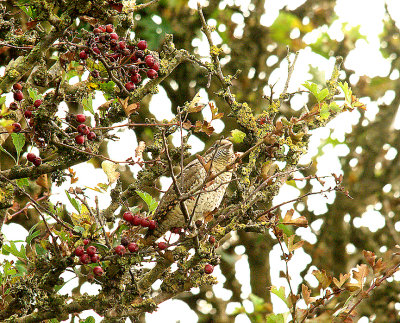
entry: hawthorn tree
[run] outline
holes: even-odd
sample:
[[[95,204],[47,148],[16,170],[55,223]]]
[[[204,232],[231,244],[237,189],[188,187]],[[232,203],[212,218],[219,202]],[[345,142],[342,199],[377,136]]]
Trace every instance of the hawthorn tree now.
[[[0,320],[13,322],[63,321],[91,308],[109,322],[143,319],[143,313],[156,311],[158,304],[173,298],[183,299],[202,321],[228,322],[243,312],[254,322],[305,322],[318,320],[351,322],[353,318],[376,315],[385,322],[398,320],[396,284],[383,285],[398,269],[397,233],[394,217],[398,206],[397,155],[391,159],[385,155],[391,148],[397,151],[398,137],[390,126],[398,107],[398,94],[368,125],[369,136],[365,136],[365,105],[357,98],[368,96],[375,100],[397,85],[395,77],[369,79],[363,76],[350,88],[350,71],[341,64],[361,36],[357,29],[345,30],[343,42],[332,42],[324,31],[314,43],[307,45],[302,37],[318,27],[335,23],[334,1],[306,1],[294,10],[283,8],[273,24],[267,28],[259,23],[264,11],[264,1],[253,1],[250,6],[223,7],[220,1],[212,1],[204,8],[191,9],[184,1],[152,1],[138,5],[133,1],[19,1],[2,3],[0,37],[2,43],[1,64],[6,69],[0,79],[1,98],[0,129],[0,224],[5,235],[9,223],[19,223],[29,232],[24,242],[1,239],[2,254],[9,257],[2,261]],[[234,173],[220,208],[204,215],[203,220],[170,230],[154,244],[146,245],[142,235],[158,226],[153,216],[160,197],[160,176],[176,178],[190,159],[204,160],[201,155],[191,156],[189,142],[195,136],[208,147],[225,137],[233,142],[237,153],[234,161],[225,167]],[[311,135],[339,116],[359,110],[359,123],[345,139],[351,152],[343,158],[343,173],[316,176],[317,161],[303,166],[298,161],[307,152]],[[308,46],[323,57],[334,57],[332,73],[326,82],[310,81],[293,85],[299,51]],[[247,312],[243,304],[242,287],[235,271],[235,246],[245,246],[250,270],[252,312]],[[137,142],[131,143],[132,157],[122,161],[108,155],[107,144],[120,139],[118,129],[136,134]],[[312,274],[318,282],[316,287],[306,279],[297,288],[291,278],[293,255],[301,248],[313,258],[301,275]],[[285,267],[286,288],[271,286],[269,252],[275,244],[280,247]],[[73,168],[80,163],[90,163],[103,169],[109,181],[88,188]],[[149,102],[160,88],[164,89],[174,112],[172,120],[161,120],[149,112]],[[373,205],[384,216],[387,226],[373,233],[356,226],[354,221]],[[335,191],[335,203],[329,205],[327,214],[319,215],[303,205],[308,196],[326,194]],[[388,56],[397,50],[398,30],[388,14],[383,35],[386,45],[382,52]],[[233,293],[228,303],[212,293],[212,285],[218,282],[213,273],[216,265],[226,279],[224,287]],[[286,184],[295,185],[301,192],[300,196],[277,204],[272,201]],[[180,201],[195,199],[211,185],[217,174],[210,174],[203,185],[193,188],[189,195],[177,194]],[[298,229],[321,221],[321,229],[312,231],[318,241],[314,244],[301,240]],[[287,62],[282,89],[278,91],[268,77],[283,62]],[[67,282],[61,277],[67,271],[80,280],[70,297],[59,292]],[[287,304],[287,315],[274,313],[270,296],[272,292]],[[68,199],[68,206],[56,201],[52,193],[67,183],[70,188],[64,192]],[[86,295],[80,286],[86,282],[100,285],[98,295]],[[208,57],[201,57],[193,41],[195,37],[209,47]],[[303,108],[296,112],[291,105],[306,92],[307,97]],[[240,304],[235,312],[227,314],[227,306],[232,301]],[[209,302],[215,311],[205,311],[198,300]],[[234,13],[244,17],[244,27],[234,22]],[[220,134],[214,128],[217,119],[226,125]],[[351,243],[357,251],[350,255],[345,249]],[[200,89],[207,93],[209,102],[199,96]],[[380,298],[366,299],[375,289]],[[216,45],[216,29],[224,44]],[[104,103],[97,104],[96,93],[104,97]],[[179,137],[179,145],[173,146],[172,135]],[[193,287],[200,287],[200,293],[188,294]],[[112,197],[105,207],[101,201],[106,197]],[[397,70],[397,59],[393,59],[392,71]],[[203,111],[210,111],[211,118],[205,119]],[[273,63],[268,62],[269,55],[277,58]],[[157,289],[154,284],[158,279],[162,283]],[[291,35],[297,27],[298,37]],[[340,144],[331,139],[330,145]],[[140,168],[133,174],[133,166]]]

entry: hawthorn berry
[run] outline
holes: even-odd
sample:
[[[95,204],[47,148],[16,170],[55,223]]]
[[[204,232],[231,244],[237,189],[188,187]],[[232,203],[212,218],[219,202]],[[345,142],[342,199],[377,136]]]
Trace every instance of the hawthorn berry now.
[[[106,32],[111,33],[114,31],[114,28],[112,24],[109,24],[105,26],[105,30]]]
[[[37,99],[39,100],[35,100],[34,105],[35,108],[37,108],[43,103],[41,99]]]
[[[158,245],[157,245],[160,250],[166,250],[164,249],[168,248],[168,244],[165,242],[159,242]]]
[[[153,56],[151,55],[147,55],[145,58],[145,63],[148,64],[146,65],[150,67],[154,64],[155,60]]]
[[[95,28],[93,31],[94,34],[100,34],[102,32],[100,28]]]
[[[131,77],[131,81],[136,84],[140,83],[142,79],[141,78],[140,74],[132,74]]]
[[[112,40],[118,40],[119,38],[119,36],[115,33],[111,33],[110,35]]]
[[[9,109],[14,111],[18,109],[18,104],[15,102],[11,102],[9,108]]]
[[[119,49],[124,50],[122,49],[126,49],[126,42],[122,41],[121,41],[118,43]]]
[[[76,117],[76,121],[80,123],[82,123],[86,121],[86,116],[83,114],[77,114]]]
[[[88,255],[93,256],[96,254],[97,250],[95,246],[89,246],[86,251]]]
[[[123,215],[123,219],[128,222],[132,222],[133,218],[133,214],[130,212],[125,212]]]
[[[195,224],[197,228],[200,228],[202,226],[203,222],[201,220],[197,220],[196,222],[195,220]]]
[[[106,27],[103,25],[99,26],[98,29],[102,32],[106,32]]]
[[[79,58],[85,60],[88,58],[88,55],[84,50],[79,53]]]
[[[125,56],[129,56],[131,53],[129,49],[126,48],[122,50],[122,54]]]
[[[159,63],[158,63],[156,60],[152,66],[149,66],[150,68],[156,71],[158,71],[160,67]]]
[[[157,222],[155,220],[151,220],[150,219],[148,228],[151,230],[152,230],[156,229],[157,225]]]
[[[25,118],[29,119],[30,118],[32,117],[32,111],[28,110],[27,109],[24,113]]]
[[[89,239],[84,239],[83,242],[84,245],[88,245],[90,241]]]
[[[93,271],[94,275],[98,276],[99,277],[103,275],[104,273],[104,272],[101,266],[97,266],[93,268]]]
[[[84,255],[80,256],[80,261],[82,264],[86,264],[90,263],[91,259],[91,257],[87,254],[82,254]]]
[[[38,167],[39,166],[41,165],[42,161],[43,160],[39,157],[36,157],[33,162],[34,166]]]
[[[93,47],[92,49],[94,53],[97,53],[95,54],[100,55],[101,52],[99,48],[97,47]]]
[[[92,141],[96,139],[96,134],[93,132],[89,132],[87,135],[87,139]]]
[[[211,274],[213,272],[214,268],[211,264],[206,264],[204,268],[204,272],[207,274]]]
[[[94,254],[96,255],[91,256],[91,262],[94,263],[98,263],[100,260],[100,258],[98,254]]]
[[[24,97],[22,92],[19,90],[18,90],[14,92],[13,96],[16,101],[22,101]]]
[[[135,74],[139,73],[139,67],[135,65],[131,65],[130,67],[129,65],[129,71],[131,74]]]
[[[153,69],[149,69],[147,72],[147,76],[151,79],[154,79],[158,77],[158,73]]]
[[[135,58],[137,59],[144,58],[145,54],[142,50],[137,50],[135,53]]]
[[[141,226],[144,227],[149,227],[150,223],[150,221],[146,218],[142,218],[141,221]]]
[[[140,40],[137,45],[137,47],[141,50],[145,50],[147,47],[147,42],[144,40]]]
[[[210,236],[208,240],[210,244],[215,244],[216,240],[214,236]]]
[[[123,245],[119,245],[117,246],[116,246],[114,250],[116,254],[120,255],[121,256],[125,254],[126,252],[126,250],[124,246]]]
[[[85,254],[85,251],[83,246],[77,246],[74,252],[76,256],[80,257]]]
[[[22,129],[21,125],[18,123],[14,123],[13,122],[12,127],[14,133],[19,133]]]
[[[132,253],[137,252],[139,249],[138,245],[136,243],[132,242],[130,244],[129,242],[127,249],[128,247],[128,250]]]
[[[36,157],[37,156],[33,153],[28,153],[26,157],[29,162],[33,162]]]
[[[131,223],[135,226],[139,226],[141,223],[141,218],[139,216],[135,215],[135,217],[134,215]]]
[[[90,133],[90,130],[88,126],[84,124],[80,124],[79,126],[78,124],[77,131],[80,133],[86,135]]]
[[[183,229],[179,227],[175,227],[171,229],[171,232],[175,234],[181,234],[182,230]]]
[[[18,90],[22,90],[22,85],[20,83],[16,83],[13,85],[13,89],[17,91]]]
[[[85,141],[85,137],[82,135],[77,135],[75,138],[75,142],[80,145],[82,145]]]
[[[136,87],[134,83],[132,82],[128,82],[125,84],[125,88],[129,91],[133,91],[135,88]]]

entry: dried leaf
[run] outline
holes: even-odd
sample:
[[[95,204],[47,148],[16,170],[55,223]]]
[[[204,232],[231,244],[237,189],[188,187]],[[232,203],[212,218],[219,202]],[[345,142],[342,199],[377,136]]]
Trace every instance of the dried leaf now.
[[[197,132],[203,132],[207,134],[209,136],[214,132],[214,128],[211,125],[211,124],[204,120],[202,122],[198,120],[199,121],[196,121],[195,127],[194,131]]]
[[[198,104],[201,99],[199,91],[194,97],[190,103],[189,104],[188,109],[188,113],[192,113],[199,112],[204,108],[204,105],[200,105]]]
[[[366,278],[369,273],[369,270],[366,264],[360,264],[362,265],[357,265],[357,268],[352,271],[353,273],[353,278],[357,281],[360,288],[363,288],[364,283]]]
[[[293,213],[294,213],[294,209],[291,209],[287,211],[284,218],[281,223],[285,225],[293,225],[299,227],[306,227],[308,226],[308,222],[306,218],[303,216],[301,216],[295,219],[292,219]]]
[[[212,120],[214,120],[219,119],[223,117],[224,113],[218,113],[218,108],[211,102],[209,102],[209,105],[211,110],[212,116]]]
[[[363,250],[363,253],[364,257],[368,263],[371,267],[374,267],[376,258],[376,256],[373,252],[369,251]]]
[[[295,235],[290,235],[292,236],[288,237],[288,248],[289,252],[292,252],[297,249],[302,247],[304,243],[304,241],[302,240],[294,244],[293,243]]]
[[[310,289],[304,284],[302,284],[302,294],[303,298],[307,305],[314,302],[317,299],[314,297],[310,297],[311,293]]]
[[[326,270],[314,270],[312,273],[316,278],[319,282],[323,289],[325,289],[330,286],[330,285],[332,281],[332,277],[328,275],[325,271]]]
[[[43,174],[41,175],[40,175],[36,181],[36,184],[46,189],[47,190],[49,186],[48,187],[47,174]]]
[[[136,149],[135,150],[135,157],[140,158],[138,159],[143,160],[143,153],[145,149],[146,145],[144,141],[140,141]]]
[[[379,258],[376,262],[373,268],[374,274],[379,274],[384,271],[387,267],[386,263],[383,262],[382,258]]]
[[[120,173],[115,170],[118,168],[118,164],[108,161],[103,161],[101,165],[103,170],[107,176],[109,183],[111,184],[117,181],[120,175]]]
[[[80,18],[81,20],[86,22],[90,24],[93,28],[94,27],[98,24],[98,19],[91,17],[83,15],[84,16],[80,16]]]
[[[192,123],[188,120],[186,120],[186,121],[182,123],[182,127],[186,130],[190,130],[192,127]]]
[[[346,281],[350,278],[350,273],[349,275],[348,273],[344,275],[342,274],[339,275],[339,280],[337,280],[334,276],[333,281],[333,283],[337,286],[335,287],[341,288]]]

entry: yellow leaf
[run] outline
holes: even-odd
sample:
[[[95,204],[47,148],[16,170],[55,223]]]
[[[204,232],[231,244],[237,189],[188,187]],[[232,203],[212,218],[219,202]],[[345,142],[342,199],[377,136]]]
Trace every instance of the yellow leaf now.
[[[107,176],[109,183],[111,184],[117,181],[120,175],[120,173],[115,170],[118,168],[118,164],[108,161],[103,161],[101,165],[101,166],[103,170]]]

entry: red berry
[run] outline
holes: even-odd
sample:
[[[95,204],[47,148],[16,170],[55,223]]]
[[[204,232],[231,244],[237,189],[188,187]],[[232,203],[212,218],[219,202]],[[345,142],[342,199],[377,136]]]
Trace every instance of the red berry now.
[[[9,108],[9,109],[14,111],[18,109],[18,103],[14,102],[11,102]]]
[[[90,133],[90,130],[88,126],[84,124],[80,124],[79,126],[78,124],[77,131],[80,133],[86,135]]]
[[[26,155],[28,161],[33,162],[36,157],[37,156],[33,153],[28,153],[27,156]]]
[[[14,133],[19,133],[22,129],[21,125],[18,123],[14,123],[12,124],[13,130]]]
[[[95,246],[89,246],[86,251],[88,255],[93,256],[96,254],[97,250]]]
[[[16,90],[22,90],[22,85],[20,83],[16,83],[13,85],[13,89]]]
[[[137,226],[141,224],[141,218],[139,216],[135,215],[135,217],[134,215],[131,223],[135,226]]]
[[[146,218],[142,218],[141,221],[141,226],[144,227],[149,227],[150,223],[150,221]]]
[[[128,222],[132,222],[133,220],[133,214],[130,212],[125,212],[123,215],[123,219]]]
[[[110,43],[111,49],[112,47],[114,51],[118,49],[116,48],[117,46],[117,40],[113,39],[111,39]]]
[[[175,234],[180,234],[182,232],[182,228],[178,227],[175,227],[171,229],[171,232]]]
[[[144,40],[142,40],[138,42],[137,47],[141,50],[145,50],[147,47],[147,42]]]
[[[111,33],[110,35],[112,40],[118,40],[119,38],[119,36],[115,33]]]
[[[131,81],[136,84],[140,83],[142,79],[141,78],[140,74],[132,74],[131,77]]]
[[[42,100],[38,99],[39,100],[35,100],[34,105],[34,107],[38,108],[42,103]]]
[[[32,111],[28,110],[27,109],[24,113],[25,118],[29,119],[30,118],[32,117]]]
[[[142,50],[137,50],[135,53],[135,58],[138,59],[144,58],[145,54]]]
[[[122,50],[122,54],[125,56],[129,56],[131,53],[129,49],[126,48]]]
[[[86,118],[87,117],[83,114],[79,114],[77,115],[76,116],[76,121],[80,123],[81,123],[85,122]]]
[[[91,257],[87,254],[82,254],[84,255],[80,256],[80,262],[83,264],[87,264],[91,262]]]
[[[84,245],[88,245],[90,241],[89,239],[84,239],[83,242]]]
[[[168,246],[166,242],[159,242],[158,244],[158,248],[161,250],[165,250]]]
[[[96,139],[96,134],[93,132],[89,132],[89,134],[87,134],[87,139],[92,141]]]
[[[97,266],[93,268],[93,271],[94,275],[98,276],[99,277],[103,275],[104,273],[104,272],[101,266]]]
[[[24,97],[22,92],[20,90],[16,90],[18,91],[14,92],[13,96],[16,101],[22,101]]]
[[[156,229],[157,225],[157,222],[155,220],[151,220],[150,219],[148,228],[151,230],[152,230]]]
[[[138,251],[139,249],[138,245],[136,243],[132,242],[128,244],[128,250],[133,253]]]
[[[103,25],[102,25],[97,28],[101,30],[101,32],[106,32],[106,27]]]
[[[80,145],[82,145],[85,141],[85,137],[82,135],[77,135],[75,138],[75,142]]]
[[[75,250],[74,252],[76,256],[80,257],[85,254],[85,251],[83,246],[78,246]]]
[[[94,52],[99,55],[100,55],[101,52],[98,47],[93,47],[92,51],[93,49],[93,53]]]
[[[124,246],[123,245],[119,245],[117,246],[116,246],[114,250],[116,254],[120,255],[121,256],[125,254],[126,252],[126,250]]]
[[[136,87],[134,83],[132,82],[128,82],[125,84],[125,88],[129,91],[133,91]]]
[[[126,247],[127,245],[128,247],[129,242],[128,237],[124,236],[121,238],[121,244]]]
[[[139,67],[135,65],[131,65],[129,68],[129,71],[132,75],[135,74],[139,73]]]
[[[38,167],[39,166],[41,165],[42,161],[43,160],[39,157],[36,157],[33,162],[34,166]]]
[[[208,241],[209,241],[210,244],[215,244],[216,240],[214,236],[210,236]]]
[[[114,28],[112,24],[108,24],[107,26],[106,24],[105,30],[106,32],[111,33],[114,31]]]
[[[211,264],[206,264],[204,268],[204,272],[207,274],[211,274],[213,272],[214,268]]]
[[[159,63],[158,63],[156,60],[152,66],[149,66],[150,68],[156,71],[158,71],[160,67]]]
[[[126,48],[126,43],[124,41],[120,41],[118,44],[119,48],[122,50]]]
[[[153,56],[151,55],[147,55],[145,58],[145,63],[150,67],[154,64],[155,60]]]
[[[149,69],[147,72],[147,76],[151,79],[154,79],[158,77],[158,73],[154,70],[153,69]]]
[[[98,254],[94,254],[96,255],[91,256],[91,262],[94,263],[98,263],[100,260],[100,258]]]
[[[94,34],[100,34],[102,32],[100,28],[95,28],[93,31]]]
[[[89,57],[88,56],[87,54],[84,50],[79,53],[79,58],[85,60]]]

